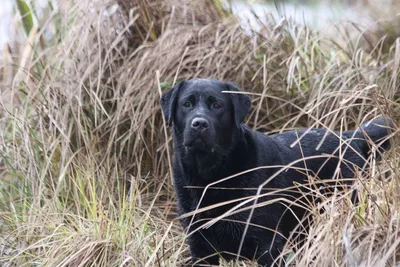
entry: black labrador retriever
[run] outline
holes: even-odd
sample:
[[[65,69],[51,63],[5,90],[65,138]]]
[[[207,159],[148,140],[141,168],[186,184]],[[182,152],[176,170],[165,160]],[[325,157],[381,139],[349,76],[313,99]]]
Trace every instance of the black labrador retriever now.
[[[324,129],[315,129],[292,131],[271,135],[251,130],[243,121],[249,110],[251,102],[247,95],[222,91],[238,92],[240,90],[232,84],[210,79],[193,79],[181,82],[162,95],[161,102],[162,109],[169,125],[173,127],[174,159],[173,166],[174,182],[180,215],[191,214],[182,219],[182,223],[189,234],[188,241],[194,265],[198,266],[218,264],[219,256],[229,260],[237,258],[255,260],[262,266],[278,265],[274,261],[279,255],[292,231],[301,224],[303,230],[307,228],[308,223],[304,220],[310,201],[316,201],[321,194],[329,194],[331,186],[343,189],[350,184],[355,171],[364,168],[371,151],[371,144],[381,152],[389,148],[390,144],[387,138],[393,125],[389,118],[379,118],[371,121],[355,131],[335,132],[328,132]],[[326,182],[316,188],[315,181]],[[322,145],[317,147],[322,139]]]

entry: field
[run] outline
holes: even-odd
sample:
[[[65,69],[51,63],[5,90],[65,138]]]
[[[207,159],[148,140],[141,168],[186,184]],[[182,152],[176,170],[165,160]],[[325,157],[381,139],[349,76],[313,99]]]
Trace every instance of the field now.
[[[42,17],[18,0],[16,35],[20,37],[18,44],[6,46],[1,55],[0,78],[0,266],[182,266],[190,257],[183,231],[177,218],[171,175],[172,141],[159,104],[160,94],[178,81],[195,77],[209,77],[233,82],[252,97],[252,110],[246,121],[252,128],[268,133],[306,127],[315,127],[342,130],[352,129],[368,119],[382,114],[391,116],[396,122],[396,131],[393,135],[393,149],[384,155],[381,163],[369,158],[370,168],[358,174],[353,182],[361,201],[356,206],[350,202],[351,193],[337,194],[325,199],[320,207],[312,207],[314,223],[303,247],[294,252],[290,241],[282,254],[287,266],[397,266],[400,262],[400,150],[398,136],[400,113],[400,6],[393,1],[390,13],[378,14],[375,27],[367,29],[353,23],[331,26],[335,34],[317,31],[289,20],[260,19],[258,30],[248,30],[219,0],[136,0],[102,0],[62,1],[58,9],[49,2]],[[250,262],[231,263],[221,262],[221,266],[256,266]],[[318,211],[321,206],[327,211],[322,215]]]

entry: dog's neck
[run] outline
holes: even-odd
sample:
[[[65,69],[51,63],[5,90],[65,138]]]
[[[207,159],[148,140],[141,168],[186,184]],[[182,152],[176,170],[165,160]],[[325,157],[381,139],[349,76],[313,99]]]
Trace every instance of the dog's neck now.
[[[246,166],[243,163],[243,155],[248,149],[248,144],[245,137],[245,129],[241,126],[234,134],[232,137],[232,143],[230,143],[230,149],[219,148],[212,152],[211,151],[207,153],[202,152],[188,151],[183,145],[183,140],[179,137],[174,140],[175,154],[180,152],[183,154],[175,157],[176,164],[182,165],[183,169],[186,173],[185,177],[189,177],[192,179],[191,184],[195,184],[199,186],[205,186],[208,184],[242,171],[237,169],[237,166]]]

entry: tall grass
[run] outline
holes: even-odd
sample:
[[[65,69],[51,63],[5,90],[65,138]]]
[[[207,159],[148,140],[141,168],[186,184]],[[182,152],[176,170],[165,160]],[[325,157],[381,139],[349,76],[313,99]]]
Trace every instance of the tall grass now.
[[[51,10],[44,24],[31,27],[23,49],[3,53],[0,134],[0,262],[7,266],[179,266],[188,260],[189,255],[182,228],[176,218],[170,163],[172,152],[171,140],[162,117],[159,104],[159,94],[180,80],[196,77],[209,77],[234,82],[253,97],[252,110],[246,121],[252,128],[268,132],[273,132],[300,127],[320,127],[347,130],[378,114],[386,114],[399,119],[400,53],[400,39],[376,38],[368,41],[372,49],[361,46],[364,35],[362,29],[356,39],[344,34],[345,45],[341,45],[319,33],[287,21],[260,21],[261,30],[249,32],[243,29],[237,19],[224,9],[219,1],[149,0],[119,1],[83,1]],[[398,184],[400,161],[398,142],[395,137],[393,148],[380,165],[371,161],[372,169],[358,175],[355,185],[359,190],[361,202],[356,206],[351,204],[347,195],[334,195],[323,202],[325,214],[314,213],[314,224],[304,246],[293,253],[290,241],[284,254],[290,253],[289,264],[299,266],[392,266],[399,261],[399,188]],[[221,263],[229,267],[233,263]],[[252,263],[240,263],[248,267]]]

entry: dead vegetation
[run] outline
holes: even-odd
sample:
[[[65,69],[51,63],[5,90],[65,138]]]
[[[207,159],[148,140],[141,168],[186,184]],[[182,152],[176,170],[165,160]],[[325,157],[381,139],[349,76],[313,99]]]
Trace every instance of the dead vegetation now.
[[[364,47],[349,37],[346,45],[342,46],[303,26],[295,25],[289,21],[261,21],[261,31],[245,31],[238,20],[223,8],[219,0],[119,1],[83,1],[51,12],[47,24],[31,29],[24,49],[3,52],[0,122],[0,232],[0,263],[10,266],[37,265],[52,266],[179,266],[187,260],[188,254],[182,230],[175,219],[175,204],[171,182],[170,162],[172,153],[171,140],[162,117],[159,102],[160,93],[179,80],[195,77],[210,77],[235,83],[253,97],[253,109],[247,121],[253,128],[269,132],[300,127],[323,127],[347,130],[376,115],[384,113],[399,119],[400,53],[400,39],[377,38],[369,40],[370,48]],[[394,149],[384,157],[383,163],[378,165],[371,159],[371,170],[358,176],[356,182],[362,202],[356,207],[349,203],[349,196],[336,195],[323,203],[327,212],[321,215],[315,212],[315,223],[305,245],[294,253],[289,243],[284,257],[292,266],[395,266],[399,261],[399,191],[398,184],[400,161],[398,143],[395,139]],[[45,39],[45,33],[52,35],[51,39]],[[375,36],[385,35],[383,30]],[[248,267],[252,263],[240,263]],[[384,174],[389,179],[380,179]]]

